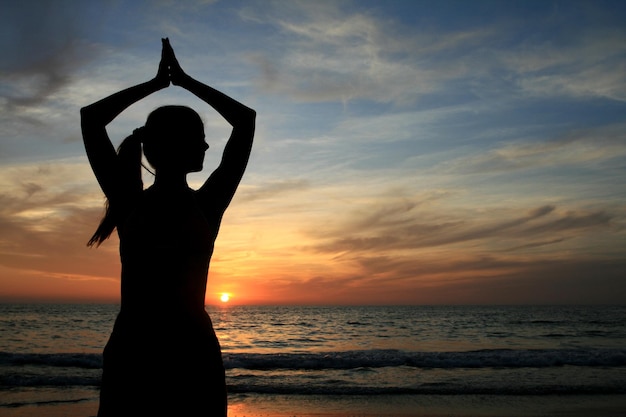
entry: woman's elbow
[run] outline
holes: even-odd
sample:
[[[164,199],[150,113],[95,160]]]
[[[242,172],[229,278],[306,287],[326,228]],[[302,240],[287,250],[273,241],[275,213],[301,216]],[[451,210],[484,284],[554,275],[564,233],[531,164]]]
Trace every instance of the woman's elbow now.
[[[236,125],[235,126],[238,130],[243,131],[247,131],[254,132],[255,129],[256,111],[250,108],[246,107],[245,111],[240,114]]]
[[[247,123],[252,126],[256,125],[255,124],[256,116],[256,112],[254,109],[248,108],[247,110],[246,119]]]
[[[88,105],[80,109],[81,126],[83,130],[88,129],[98,129],[103,127],[107,125],[107,122],[103,118],[100,110],[92,105]]]
[[[89,106],[85,106],[80,109],[81,125],[91,124],[89,123],[93,121],[93,109]]]

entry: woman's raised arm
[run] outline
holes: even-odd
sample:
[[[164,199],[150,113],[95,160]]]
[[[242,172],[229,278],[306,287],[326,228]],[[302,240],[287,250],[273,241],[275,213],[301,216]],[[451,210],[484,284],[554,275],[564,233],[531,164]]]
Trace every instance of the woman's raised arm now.
[[[98,101],[81,109],[81,124],[82,134],[87,155],[95,175],[102,189],[109,200],[114,201],[125,183],[117,154],[106,131],[106,126],[124,110],[132,104],[157,91],[169,86],[169,78],[167,64],[164,59],[165,53],[163,48],[161,60],[157,74],[152,80],[126,89]],[[162,43],[165,47],[165,39]]]
[[[231,135],[225,147],[220,165],[212,174],[199,191],[201,195],[205,195],[211,202],[222,210],[227,208],[240,182],[248,162],[254,136],[256,112],[248,107],[215,89],[192,78],[183,71],[178,62],[170,45],[169,40],[165,38],[164,47],[167,61],[170,66],[170,78],[172,83],[189,91],[215,109],[233,128]]]

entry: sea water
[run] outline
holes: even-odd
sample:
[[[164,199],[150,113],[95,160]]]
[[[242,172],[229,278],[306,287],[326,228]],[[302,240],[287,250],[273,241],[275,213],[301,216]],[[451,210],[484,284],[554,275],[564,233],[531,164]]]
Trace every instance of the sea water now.
[[[626,306],[433,306],[359,307],[231,306],[207,307],[222,347],[229,392],[233,395],[277,395],[353,396],[480,395],[500,396],[572,395],[626,395]],[[101,353],[111,331],[118,309],[116,305],[0,304],[0,410],[45,403],[82,401],[97,398],[101,372]]]

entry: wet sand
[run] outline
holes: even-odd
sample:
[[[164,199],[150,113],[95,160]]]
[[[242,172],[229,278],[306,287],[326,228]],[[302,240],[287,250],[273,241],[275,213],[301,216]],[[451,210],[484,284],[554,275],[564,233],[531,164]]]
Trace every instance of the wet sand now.
[[[508,417],[581,416],[593,415],[597,417],[626,415],[626,395],[596,395],[582,396],[578,395],[542,396],[478,396],[474,395],[424,396],[327,396],[231,395],[229,407],[229,417],[373,417],[377,416],[400,417],[487,417],[504,416]],[[96,415],[98,402],[96,397],[79,401],[58,401],[42,402],[37,405],[18,406],[2,409],[3,417],[24,417],[28,416],[51,417],[92,417]]]

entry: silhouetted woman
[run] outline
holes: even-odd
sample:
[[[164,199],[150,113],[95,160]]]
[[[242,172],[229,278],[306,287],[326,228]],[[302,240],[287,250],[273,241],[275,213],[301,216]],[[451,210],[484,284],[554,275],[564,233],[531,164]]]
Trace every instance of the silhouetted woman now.
[[[255,128],[255,112],[218,91],[193,79],[182,70],[167,39],[163,39],[162,57],[156,77],[150,81],[119,92],[81,109],[82,132],[88,157],[98,181],[108,200],[106,215],[88,245],[99,245],[117,228],[120,239],[121,271],[121,308],[109,341],[104,350],[103,374],[98,417],[157,415],[182,416],[225,416],[227,407],[225,377],[220,348],[209,317],[203,308],[209,264],[222,217],[234,194],[247,165]],[[189,189],[186,174],[202,170],[206,145],[202,121],[196,112],[186,107],[168,106],[158,108],[148,116],[146,124],[124,140],[117,153],[109,140],[105,127],[127,107],[152,93],[169,86],[170,82],[191,92],[211,106],[231,124],[233,129],[218,167],[198,190]],[[155,183],[144,191],[141,179],[141,151],[155,170]]]

